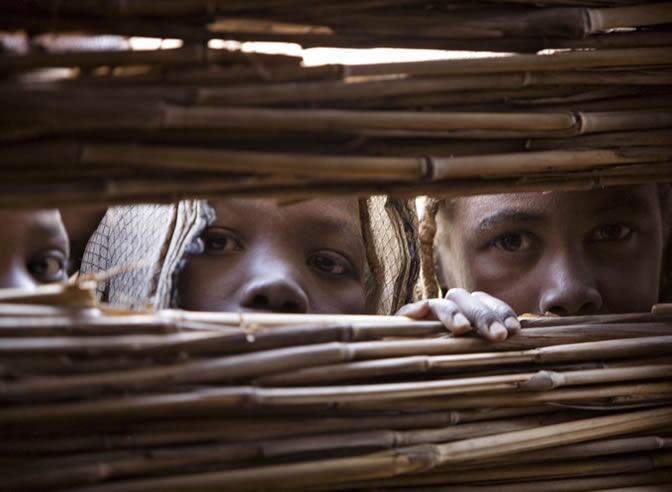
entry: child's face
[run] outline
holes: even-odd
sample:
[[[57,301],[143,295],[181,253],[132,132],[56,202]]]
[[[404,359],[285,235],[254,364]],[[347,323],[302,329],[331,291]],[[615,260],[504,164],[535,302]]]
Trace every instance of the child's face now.
[[[41,210],[43,211],[0,212],[0,221],[2,233],[0,240],[0,288],[29,288],[41,284],[61,281],[66,278],[66,266],[69,253],[68,239],[58,210]]]
[[[364,286],[366,255],[360,223],[358,199],[317,199],[279,207],[274,200],[250,200],[228,199],[212,203],[216,213],[216,221],[201,235],[205,248],[204,254],[190,256],[180,276],[179,289],[182,308],[200,311],[256,311],[306,313],[339,313],[358,314],[366,311]]]
[[[440,263],[439,267],[444,278],[448,278],[452,264],[460,262],[464,265],[461,280],[467,289],[484,291],[505,301],[519,313],[531,312],[567,315],[648,311],[658,299],[665,235],[660,201],[655,184],[584,192],[527,193],[471,197],[457,200],[454,209],[440,212],[437,218]]]

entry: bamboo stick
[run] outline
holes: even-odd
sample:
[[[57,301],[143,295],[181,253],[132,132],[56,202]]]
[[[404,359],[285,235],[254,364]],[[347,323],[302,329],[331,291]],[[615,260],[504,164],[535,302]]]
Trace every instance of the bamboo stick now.
[[[672,469],[668,468],[653,472],[635,473],[628,473],[608,476],[554,479],[519,483],[504,483],[493,485],[447,485],[441,486],[440,490],[448,492],[578,492],[584,492],[590,490],[598,490],[605,492],[615,487],[614,491],[643,492],[662,492],[669,483],[669,474]],[[436,487],[411,487],[401,488],[377,489],[385,491],[400,490],[418,492],[436,492]],[[620,487],[630,485],[624,489]],[[662,484],[658,488],[656,484]]]
[[[375,111],[313,110],[242,108],[206,106],[192,107],[182,107],[174,105],[145,103],[132,105],[115,103],[109,103],[108,111],[116,120],[102,120],[84,104],[59,108],[55,104],[37,120],[12,120],[13,128],[8,120],[3,124],[4,140],[54,132],[52,125],[59,121],[68,125],[57,129],[61,134],[66,130],[75,131],[101,129],[144,129],[171,128],[202,129],[294,130],[313,133],[326,131],[395,130],[401,129],[422,132],[433,132],[467,130],[530,132],[534,134],[571,132],[576,124],[574,117],[568,113],[547,114],[535,113],[439,113]],[[32,103],[16,102],[16,111],[22,111],[29,118]],[[95,105],[99,113],[104,109],[98,101]],[[63,120],[66,112],[71,116],[70,120]]]
[[[300,431],[295,428],[296,414],[285,417],[230,417],[226,419],[178,419],[143,422],[95,421],[96,434],[92,434],[90,426],[77,423],[61,422],[57,427],[47,424],[4,429],[7,445],[0,452],[13,455],[55,455],[104,449],[137,449],[209,443],[241,443],[293,438],[299,436],[321,435],[328,433],[355,433],[375,430],[384,431],[395,430],[399,431],[457,426],[456,435],[480,428],[472,423],[483,423],[484,429],[509,421],[524,421],[518,417],[530,417],[552,414],[554,409],[540,407],[486,409],[443,412],[379,415],[331,416],[322,417],[304,416]],[[566,411],[563,415],[577,415],[576,412]]]
[[[639,472],[646,472],[669,467],[672,460],[670,452],[659,454],[640,454],[623,457],[614,457],[593,459],[589,461],[575,461],[534,465],[526,464],[521,466],[511,465],[506,466],[464,471],[458,470],[451,470],[446,472],[402,477],[374,482],[369,484],[365,482],[357,484],[357,486],[397,486],[442,485],[496,482],[519,481],[561,478],[575,478],[588,476],[612,475]]]
[[[559,168],[565,170],[579,170],[596,167],[627,163],[665,161],[670,159],[667,149],[653,150],[649,153],[644,151],[638,156],[617,151],[607,150],[591,150],[564,152],[563,151],[533,152],[487,156],[474,156],[451,158],[432,158],[431,177],[433,181],[446,180],[452,178],[463,178],[476,175],[487,176],[501,176],[509,173],[512,168],[526,174],[548,171],[552,172]]]
[[[440,464],[467,462],[500,455],[507,452],[540,449],[554,445],[584,442],[592,439],[615,436],[630,432],[644,431],[667,419],[672,415],[669,407],[575,421],[497,435],[460,441],[454,443],[411,447],[352,458],[342,458],[229,471],[192,474],[160,479],[121,482],[83,490],[111,492],[116,490],[166,492],[194,486],[203,491],[219,490],[223,487],[234,487],[238,490],[254,490],[276,483],[282,483],[284,487],[304,487],[396,476],[432,468]]]
[[[262,377],[255,381],[262,385],[297,385],[361,379],[399,374],[420,374],[449,369],[484,368],[496,366],[526,363],[543,364],[574,361],[601,360],[613,358],[632,357],[641,354],[653,355],[667,353],[672,347],[672,337],[652,337],[626,340],[611,340],[565,345],[559,345],[523,351],[467,354],[440,356],[418,356],[331,365],[322,365],[311,368],[302,368],[295,371]]]
[[[235,326],[252,327],[252,331],[222,332],[207,330],[161,335],[135,335],[86,337],[0,338],[0,354],[6,355],[83,354],[89,353],[108,354],[125,351],[129,354],[147,355],[182,351],[194,354],[218,353],[223,354],[267,348],[278,348],[290,346],[294,343],[317,343],[348,338],[352,330],[348,325],[324,326],[315,333],[311,333],[311,328],[293,329],[277,333],[255,332],[254,325],[232,315],[194,316],[187,316],[192,319],[232,320]],[[521,334],[496,344],[473,337],[451,337],[402,340],[378,340],[344,343],[342,348],[351,353],[354,360],[361,360],[416,355],[440,355],[487,351],[521,350],[554,345],[614,339],[665,336],[669,331],[669,322],[651,323],[613,323],[606,326],[597,326],[593,324],[525,329]],[[409,322],[407,318],[397,317],[387,326],[360,327],[360,332],[365,336],[388,336],[394,333],[395,323],[397,336],[411,336],[415,333],[421,335],[446,329],[438,322]],[[334,317],[317,316],[309,319],[316,322],[323,318],[327,322]],[[295,336],[293,340],[282,338],[288,334]],[[275,320],[289,319],[281,316]],[[349,320],[346,315],[342,320]]]
[[[6,72],[11,71],[53,67],[70,67],[75,66],[84,67],[137,65],[199,65],[229,63],[250,63],[249,60],[259,55],[246,55],[242,53],[223,50],[207,49],[197,45],[173,49],[130,51],[105,51],[58,53],[39,53],[35,54],[6,56],[0,58],[0,71]],[[290,58],[263,57],[265,63],[282,60],[286,63]],[[298,63],[298,59],[294,59],[294,63]]]
[[[631,6],[616,8],[589,9],[588,12],[592,32],[605,31],[616,28],[628,26],[643,26],[648,25],[663,24],[672,22],[672,3],[666,2],[649,5]]]
[[[0,289],[0,303],[54,305],[63,307],[80,308],[91,308],[96,306],[95,292],[95,284],[91,282],[81,282],[76,284],[61,284],[43,285],[31,290],[21,289],[17,288],[11,289]]]
[[[548,56],[526,55],[517,55],[506,57],[460,60],[434,61],[348,66],[346,72],[347,76],[369,76],[394,74],[425,75],[495,73],[538,71],[557,71],[591,69],[603,67],[628,67],[658,65],[666,65],[672,63],[672,56],[667,48],[653,48],[622,49],[557,53]]]
[[[224,389],[197,389],[187,392],[150,396],[142,396],[119,399],[96,400],[48,406],[30,406],[0,410],[0,428],[15,425],[42,425],[78,419],[82,421],[94,421],[102,419],[119,419],[129,422],[135,419],[146,420],[154,418],[165,418],[178,415],[187,416],[221,415],[224,410],[235,408],[235,393]],[[616,408],[620,405],[672,401],[672,385],[665,383],[649,383],[645,384],[623,384],[583,389],[562,389],[547,393],[522,393],[513,398],[506,395],[465,396],[453,398],[444,397],[439,400],[426,399],[396,400],[393,407],[398,411],[427,412],[448,409],[452,410],[500,407],[535,407],[546,404],[581,405],[591,408],[608,408],[609,404]],[[389,410],[391,401],[382,400],[378,402],[360,402],[340,403],[338,407],[347,410],[364,411]],[[307,406],[308,411],[312,412],[325,406]],[[245,414],[250,412],[250,407],[244,407],[240,410]],[[283,407],[274,407],[274,412],[280,412]]]
[[[0,208],[49,208],[69,206],[109,206],[122,204],[169,203],[185,199],[219,199],[223,196],[245,198],[270,198],[292,200],[303,200],[333,196],[379,194],[392,194],[399,196],[429,195],[447,198],[475,195],[509,193],[513,188],[519,192],[586,191],[615,186],[622,186],[665,181],[672,177],[658,172],[644,175],[604,176],[593,172],[589,175],[553,177],[531,181],[523,178],[492,180],[456,180],[428,185],[416,185],[405,187],[381,184],[327,183],[314,184],[309,189],[306,185],[286,184],[243,186],[228,181],[224,184],[212,178],[205,178],[201,181],[180,178],[159,182],[154,179],[129,182],[125,180],[107,180],[103,183],[95,182],[66,187],[63,183],[52,183],[56,190],[52,188],[48,194],[40,187],[40,194],[33,198],[27,198],[36,189],[32,187],[13,188],[11,193],[4,191],[0,200]]]
[[[296,174],[320,178],[345,178],[355,180],[396,181],[405,182],[421,178],[425,173],[426,162],[421,158],[401,158],[345,156],[316,156],[297,154],[278,154],[171,147],[99,144],[89,145],[82,145],[80,154],[83,164],[94,166],[99,165],[131,165],[135,168],[158,169],[166,170],[172,167],[177,170],[248,173],[252,168],[256,174],[273,173]]]
[[[672,400],[672,386],[662,383],[653,383],[649,384],[633,384],[607,385],[599,387],[561,389],[545,393],[521,393],[512,398],[507,395],[477,395],[457,397],[427,398],[408,400],[395,400],[394,407],[399,410],[420,411],[428,412],[449,409],[457,409],[503,407],[517,407],[531,405],[552,405],[558,408],[606,409],[613,407],[625,406],[647,402],[665,401]],[[353,402],[341,405],[345,408],[363,410],[382,410],[389,407],[391,402],[386,401],[376,402]]]
[[[562,446],[545,450],[537,450],[531,453],[522,453],[504,457],[499,457],[487,461],[488,464],[523,463],[531,462],[560,461],[571,459],[588,458],[599,456],[621,455],[632,453],[656,451],[662,449],[672,448],[672,439],[655,436],[638,436],[612,439],[599,440],[585,443]],[[443,467],[437,467],[437,473]],[[475,468],[481,464],[473,464]],[[446,469],[451,469],[450,465]]]
[[[220,465],[233,462],[257,462],[263,459],[306,453],[341,450],[377,450],[428,442],[439,442],[534,428],[545,423],[546,418],[540,418],[511,420],[491,423],[467,424],[460,426],[403,432],[385,431],[368,431],[359,433],[310,436],[278,440],[225,444],[216,444],[176,448],[147,450],[148,460],[134,453],[106,460],[106,473],[102,476],[82,480],[79,476],[96,477],[97,462],[74,467],[49,469],[49,463],[46,459],[40,463],[47,470],[39,476],[29,473],[20,473],[4,482],[13,490],[22,490],[50,483],[54,486],[65,482],[68,486],[79,485],[104,479],[163,472],[173,473],[177,470],[210,464]]]
[[[81,88],[75,90],[64,88],[55,93],[43,90],[17,89],[12,86],[4,88],[2,98],[7,101],[17,97],[52,98],[67,94],[73,99],[90,98],[106,94],[112,97],[119,97],[157,100],[183,104],[197,104],[207,106],[230,105],[234,106],[297,103],[316,103],[332,101],[367,101],[384,98],[388,102],[390,97],[409,96],[416,97],[420,94],[445,94],[458,91],[478,91],[485,95],[505,89],[521,89],[531,87],[540,87],[547,91],[556,86],[588,86],[593,85],[622,87],[627,85],[642,86],[664,86],[670,84],[672,76],[664,71],[625,71],[593,72],[533,72],[502,74],[495,80],[489,75],[446,76],[438,78],[420,78],[381,80],[297,82],[233,85],[225,87],[192,86],[182,87],[148,86],[134,87],[132,91],[121,88],[92,90]]]
[[[634,146],[641,146],[648,145],[661,146],[672,140],[672,131],[668,130],[654,131],[646,131],[624,132],[613,132],[574,137],[570,139],[532,139],[527,141],[526,146],[529,150],[547,150],[569,148],[600,148]]]
[[[160,168],[184,171],[235,172],[247,172],[253,164],[257,173],[285,173],[320,178],[344,179],[340,173],[347,172],[350,180],[385,181],[389,183],[423,181],[428,174],[435,181],[451,178],[468,178],[481,176],[502,177],[524,174],[578,171],[622,164],[665,162],[672,159],[672,150],[667,147],[648,147],[623,150],[593,150],[547,151],[445,158],[408,158],[302,155],[291,154],[281,155],[257,152],[224,151],[166,146],[91,145],[85,144],[78,147],[77,158],[81,164],[94,166],[103,165],[126,165],[149,171]],[[11,153],[4,157],[10,164],[15,162]],[[42,150],[38,150],[35,157],[41,159]],[[57,153],[50,158],[60,160]],[[49,146],[44,150],[58,150]],[[26,156],[20,158],[26,165]]]

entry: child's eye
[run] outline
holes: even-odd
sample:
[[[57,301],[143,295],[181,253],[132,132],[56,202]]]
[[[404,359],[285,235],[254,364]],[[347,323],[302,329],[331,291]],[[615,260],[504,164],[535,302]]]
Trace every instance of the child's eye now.
[[[596,228],[592,232],[589,238],[593,241],[621,241],[626,239],[633,233],[632,228],[621,224],[608,224]]]
[[[223,230],[207,230],[204,234],[202,238],[204,245],[204,253],[217,254],[230,253],[228,252],[239,251],[243,249],[241,243],[233,233]]]
[[[345,275],[353,272],[353,268],[349,260],[338,253],[325,251],[312,254],[307,261],[308,265],[324,273],[332,275]]]
[[[531,249],[533,245],[533,239],[529,233],[517,232],[515,233],[508,233],[500,235],[492,241],[492,245],[497,248],[509,252],[517,252]]]
[[[27,265],[27,269],[38,282],[45,283],[57,282],[65,279],[66,275],[66,266],[67,260],[64,253],[58,250],[47,250],[38,253],[28,260]]]

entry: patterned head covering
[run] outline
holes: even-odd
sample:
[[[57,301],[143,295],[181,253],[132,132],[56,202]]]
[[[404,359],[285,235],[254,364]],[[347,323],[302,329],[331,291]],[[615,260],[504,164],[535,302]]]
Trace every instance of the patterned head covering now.
[[[214,210],[203,200],[185,200],[176,204],[111,207],[89,241],[83,257],[80,274],[99,277],[98,294],[100,300],[109,304],[136,308],[151,307],[159,309],[177,307],[177,277],[189,254],[202,252],[201,232],[214,220]],[[417,250],[417,218],[414,208],[414,202],[381,196],[360,199],[360,214],[368,264],[365,286],[370,314],[391,314],[412,300],[419,269]]]

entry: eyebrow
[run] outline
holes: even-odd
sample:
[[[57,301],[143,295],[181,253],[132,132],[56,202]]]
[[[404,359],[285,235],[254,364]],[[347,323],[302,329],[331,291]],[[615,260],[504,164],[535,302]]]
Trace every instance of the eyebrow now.
[[[31,225],[30,229],[28,231],[28,236],[34,241],[42,247],[42,243],[50,243],[49,246],[55,246],[63,249],[66,254],[70,254],[69,247],[69,242],[68,237],[61,226],[50,221],[40,221]]]
[[[651,204],[638,193],[626,192],[619,192],[619,193],[612,195],[593,211],[596,213],[603,213],[621,209],[626,209],[639,214],[647,214],[651,212]]]
[[[518,222],[529,223],[542,222],[545,218],[544,214],[514,209],[503,209],[481,220],[477,227],[478,231],[488,231],[493,229],[503,223]]]
[[[362,233],[360,227],[357,226],[351,221],[341,219],[332,217],[321,217],[319,218],[302,220],[302,227],[313,229],[317,229],[323,232],[331,232],[331,231],[346,235],[348,237],[354,237],[360,239],[362,238]]]

